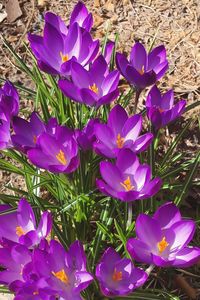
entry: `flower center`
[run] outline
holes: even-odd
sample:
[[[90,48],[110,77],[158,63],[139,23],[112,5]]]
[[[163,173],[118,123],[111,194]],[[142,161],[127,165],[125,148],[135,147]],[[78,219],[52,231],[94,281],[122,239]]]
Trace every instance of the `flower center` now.
[[[93,92],[97,94],[98,92],[98,88],[95,83],[94,84],[89,86],[89,89],[93,91]]]
[[[144,66],[144,64],[141,69],[137,71],[141,74],[139,75],[143,75],[145,73]]]
[[[57,272],[53,272],[52,270],[52,274],[58,279],[64,283],[67,284],[69,283],[69,279],[67,275],[64,270],[64,269],[61,270]]]
[[[56,156],[57,159],[61,164],[66,165],[67,163],[67,161],[64,153],[61,149],[58,154]]]
[[[121,148],[119,149],[123,148],[124,143],[124,139],[125,138],[121,137],[120,132],[117,136],[116,143],[118,148]]]
[[[33,295],[39,295],[39,293],[40,292],[37,291],[33,292]]]
[[[20,237],[25,234],[25,233],[21,226],[17,226],[16,229],[16,234]]]
[[[122,279],[122,272],[117,271],[115,267],[113,274],[112,273],[112,277],[113,281],[118,282],[116,281],[121,281]]]
[[[129,175],[126,180],[124,180],[123,184],[121,181],[120,183],[124,188],[127,192],[128,191],[134,190],[134,186],[132,184]]]
[[[64,55],[60,50],[60,55],[63,63],[68,61],[69,59],[69,58],[68,54],[66,54]]]
[[[37,140],[37,136],[35,134],[33,137],[33,143],[36,144]]]
[[[158,249],[160,254],[168,247],[169,243],[168,244],[165,237],[163,237],[163,238],[157,245]]]
[[[164,112],[164,109],[160,108],[158,108],[158,109],[160,113]]]

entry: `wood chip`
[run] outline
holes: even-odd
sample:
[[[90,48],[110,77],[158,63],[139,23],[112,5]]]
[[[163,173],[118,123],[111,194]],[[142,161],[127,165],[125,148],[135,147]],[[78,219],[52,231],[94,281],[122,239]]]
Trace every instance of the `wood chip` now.
[[[6,12],[5,12],[0,12],[0,22],[1,24],[4,20],[5,18],[6,20],[7,14]]]
[[[45,7],[47,5],[48,1],[49,0],[38,0],[37,3],[39,7]]]
[[[22,14],[21,8],[20,8],[18,0],[8,0],[7,5],[6,3],[6,7],[7,19],[9,23],[12,23],[13,22],[21,16]]]
[[[176,275],[174,279],[175,281],[176,286],[182,290],[183,291],[184,291],[187,296],[192,299],[196,299],[197,295],[197,291],[191,286],[190,285],[183,276],[179,275]]]

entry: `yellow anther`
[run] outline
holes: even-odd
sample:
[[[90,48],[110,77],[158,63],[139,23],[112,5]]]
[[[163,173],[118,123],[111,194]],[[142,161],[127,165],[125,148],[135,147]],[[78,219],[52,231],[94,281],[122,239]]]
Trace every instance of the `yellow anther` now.
[[[139,70],[137,71],[141,74],[139,75],[143,75],[145,71],[144,68],[144,64],[141,69],[142,70]]]
[[[63,55],[63,54],[60,50],[60,55],[63,63],[68,61],[69,60],[69,56],[67,54]]]
[[[33,295],[39,295],[39,293],[40,292],[37,291],[33,292]]]
[[[33,139],[34,144],[36,144],[37,140],[37,136],[35,135],[34,134]]]
[[[64,283],[67,284],[69,283],[69,279],[67,275],[64,270],[64,269],[61,270],[57,272],[53,272],[52,270],[52,274],[58,279]]]
[[[157,245],[159,252],[160,253],[161,253],[167,248],[169,244],[167,242],[165,237],[163,237],[163,238]]]
[[[25,233],[21,226],[17,226],[16,229],[16,234],[20,237],[25,234]]]
[[[124,143],[124,139],[125,138],[121,137],[120,132],[117,136],[116,143],[118,148],[121,148],[119,149],[123,148]]]
[[[122,184],[120,181],[120,183],[124,188],[127,192],[128,191],[134,190],[134,187],[131,183],[130,177],[128,176],[129,177],[125,180],[124,181]]]
[[[97,94],[98,92],[98,88],[95,83],[93,85],[89,86],[89,89],[93,91],[93,92]]]
[[[160,113],[164,112],[164,109],[158,108],[160,109],[158,109]]]
[[[58,154],[56,156],[57,159],[61,164],[66,165],[67,163],[67,161],[64,153],[61,149]]]
[[[121,281],[122,279],[122,272],[116,270],[116,269],[115,267],[112,277],[113,281]]]

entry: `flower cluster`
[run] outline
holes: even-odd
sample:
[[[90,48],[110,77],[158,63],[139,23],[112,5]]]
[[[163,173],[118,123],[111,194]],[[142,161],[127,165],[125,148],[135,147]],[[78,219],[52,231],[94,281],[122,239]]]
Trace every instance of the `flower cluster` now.
[[[44,212],[37,228],[33,210],[25,199],[20,199],[17,211],[10,212],[11,208],[9,205],[0,205],[0,221],[1,225],[0,230],[0,264],[4,270],[0,272],[0,283],[8,286],[11,291],[15,293],[15,300],[45,299],[50,300],[61,299],[59,300],[81,299],[80,292],[85,289],[93,280],[95,276],[87,271],[86,258],[83,247],[79,241],[73,242],[67,251],[58,241],[48,239],[52,226],[52,219],[50,213]],[[149,264],[165,267],[170,266],[184,267],[189,266],[196,262],[200,256],[200,249],[196,247],[188,247],[187,245],[193,237],[194,231],[194,221],[182,221],[180,213],[174,204],[168,203],[159,208],[152,218],[146,215],[139,215],[136,221],[136,231],[138,239],[131,238],[127,242],[127,248],[131,256],[138,261]],[[149,274],[140,268],[134,266],[131,260],[126,258],[122,258],[114,249],[110,247],[104,253],[99,263],[96,267],[95,275],[100,284],[101,292],[107,296],[125,295],[131,292],[145,283]]]
[[[57,178],[73,184],[73,193],[79,195],[80,191],[76,185],[84,183],[82,170],[87,168],[86,164],[91,165],[90,157],[98,162],[99,172],[93,176],[91,186],[94,191],[98,190],[105,195],[121,201],[121,208],[127,202],[128,211],[132,206],[132,201],[149,199],[160,191],[162,181],[145,161],[146,155],[145,151],[151,146],[158,131],[179,117],[183,113],[186,103],[185,99],[174,103],[174,95],[171,89],[162,95],[156,84],[164,75],[168,68],[165,46],[161,45],[147,53],[143,45],[138,42],[133,45],[129,60],[121,53],[115,53],[115,42],[108,41],[101,51],[99,40],[93,40],[91,33],[93,18],[83,3],[79,1],[73,11],[67,26],[59,16],[50,12],[46,12],[43,36],[29,33],[28,37],[31,49],[37,61],[38,68],[46,73],[67,106],[82,111],[67,123],[56,118],[60,113],[48,112],[50,117],[43,120],[37,111],[32,112],[29,122],[19,116],[19,96],[15,87],[8,80],[0,90],[0,150],[12,149],[19,152],[22,158],[41,170],[40,175],[51,173],[44,181]],[[90,267],[88,272],[85,252],[81,242],[77,240],[71,244],[67,250],[60,243],[52,230],[52,216],[50,212],[43,212],[39,222],[26,199],[20,199],[17,209],[9,205],[0,205],[0,264],[3,269],[0,273],[0,284],[7,285],[15,295],[15,300],[72,300],[82,300],[81,294],[93,280],[97,280],[101,291],[107,298],[128,294],[145,283],[149,274],[139,267],[135,267],[131,259],[126,257],[125,252],[120,256],[113,247],[108,247],[103,253],[97,264]],[[136,237],[129,238],[126,242],[126,248],[132,258],[139,262],[162,267],[187,267],[195,263],[200,257],[200,248],[188,246],[194,235],[195,223],[191,220],[184,220],[175,204],[168,202],[158,208],[152,217],[146,214],[140,214],[137,218],[135,224]],[[148,87],[151,87],[146,99],[144,112],[153,128],[150,132],[145,132],[142,125],[144,116],[140,113],[131,114],[119,97],[119,80],[121,75],[125,78],[136,95],[135,109],[141,92]],[[83,116],[84,121],[77,125],[78,117]],[[60,215],[57,221],[60,226]],[[107,107],[112,102],[112,108]],[[50,239],[54,235],[55,239]]]

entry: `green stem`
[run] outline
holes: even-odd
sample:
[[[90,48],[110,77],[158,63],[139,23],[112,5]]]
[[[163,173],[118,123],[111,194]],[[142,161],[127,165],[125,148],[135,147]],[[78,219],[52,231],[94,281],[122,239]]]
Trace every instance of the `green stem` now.
[[[134,105],[133,114],[135,114],[137,110],[138,103],[140,94],[141,94],[141,90],[136,90],[135,101]]]
[[[127,226],[127,230],[129,228],[132,222],[132,202],[128,203],[128,215]]]

